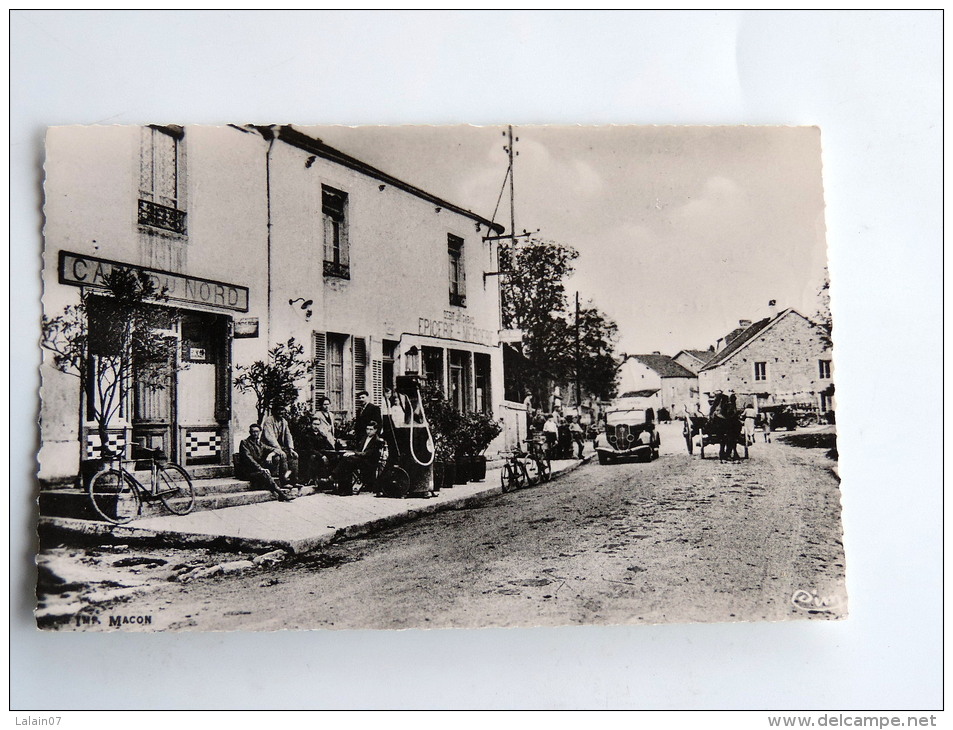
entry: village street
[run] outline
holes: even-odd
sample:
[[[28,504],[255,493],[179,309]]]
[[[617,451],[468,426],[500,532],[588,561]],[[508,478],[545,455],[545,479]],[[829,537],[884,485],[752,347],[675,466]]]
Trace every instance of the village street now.
[[[652,464],[589,465],[547,485],[498,496],[477,507],[442,513],[292,559],[267,571],[212,577],[184,585],[173,582],[123,602],[102,605],[101,622],[88,629],[110,630],[105,616],[151,616],[147,629],[234,630],[515,626],[640,622],[775,620],[846,615],[846,601],[838,592],[844,576],[838,483],[822,450],[797,448],[780,443],[754,445],[749,461],[730,465],[686,454],[677,424],[662,427],[662,457]]]

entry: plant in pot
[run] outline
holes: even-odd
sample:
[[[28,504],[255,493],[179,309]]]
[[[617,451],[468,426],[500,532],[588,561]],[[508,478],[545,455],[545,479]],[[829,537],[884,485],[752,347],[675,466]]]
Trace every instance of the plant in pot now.
[[[502,431],[501,423],[493,419],[492,415],[481,413],[469,413],[462,416],[458,452],[458,464],[461,460],[467,464],[469,481],[483,481],[486,476],[486,458],[484,453],[490,444]]]
[[[434,483],[434,490],[450,487],[459,482],[456,470],[455,456],[458,451],[458,444],[460,436],[460,424],[462,416],[451,404],[437,385],[427,384],[422,390],[424,408],[434,442],[435,454],[433,469]]]

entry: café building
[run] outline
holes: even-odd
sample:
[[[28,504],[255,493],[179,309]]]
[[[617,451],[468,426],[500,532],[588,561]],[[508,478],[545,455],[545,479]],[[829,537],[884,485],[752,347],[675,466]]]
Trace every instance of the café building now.
[[[504,231],[499,225],[331,147],[306,130],[288,126],[174,126],[53,127],[48,131],[44,215],[44,313],[51,317],[80,302],[81,294],[106,295],[104,278],[115,266],[144,271],[167,293],[160,305],[170,313],[163,334],[174,339],[178,367],[163,389],[135,386],[108,430],[109,446],[130,453],[133,444],[161,449],[195,473],[224,474],[230,469],[232,454],[257,416],[254,396],[234,389],[237,369],[266,358],[269,349],[294,337],[315,364],[299,394],[304,402],[328,396],[336,413],[352,415],[356,391],[367,390],[378,404],[398,374],[419,373],[440,386],[459,410],[496,413],[503,395],[498,275],[497,237]],[[96,370],[93,354],[85,383],[54,368],[47,352],[42,365],[39,476],[47,484],[75,479],[81,460],[99,457],[103,445],[93,419]]]

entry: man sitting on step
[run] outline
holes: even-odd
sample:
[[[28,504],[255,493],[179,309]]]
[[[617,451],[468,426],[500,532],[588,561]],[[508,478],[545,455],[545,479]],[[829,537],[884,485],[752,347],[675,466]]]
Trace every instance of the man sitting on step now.
[[[284,474],[287,468],[283,453],[268,446],[262,439],[262,428],[256,423],[252,423],[249,429],[249,437],[241,441],[239,453],[238,476],[249,480],[255,488],[270,490],[279,501],[289,501],[293,498],[287,491],[280,488],[276,477],[280,480],[280,475]]]

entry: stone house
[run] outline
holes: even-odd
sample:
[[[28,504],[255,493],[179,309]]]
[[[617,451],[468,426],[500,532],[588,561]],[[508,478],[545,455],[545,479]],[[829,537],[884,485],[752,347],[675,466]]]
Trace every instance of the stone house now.
[[[715,354],[715,348],[711,347],[707,350],[684,349],[680,351],[672,358],[675,362],[694,373],[697,374],[702,368]]]
[[[707,396],[717,390],[733,391],[740,397],[748,396],[759,406],[785,403],[798,404],[817,409],[823,413],[834,409],[831,349],[821,328],[793,309],[789,308],[732,332],[730,338],[700,370],[698,375],[700,392]]]
[[[657,411],[662,408],[666,409],[670,415],[676,415],[687,405],[698,399],[698,381],[695,373],[681,365],[669,356],[658,353],[629,356],[619,369],[619,397],[641,397]]]

